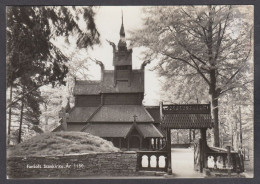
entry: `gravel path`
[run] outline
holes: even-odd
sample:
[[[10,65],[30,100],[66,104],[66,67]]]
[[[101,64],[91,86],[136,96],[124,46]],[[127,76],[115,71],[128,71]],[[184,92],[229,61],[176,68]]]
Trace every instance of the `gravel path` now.
[[[202,173],[201,173],[194,171],[194,154],[193,149],[189,148],[188,149],[178,148],[173,148],[172,151],[172,167],[173,177],[180,178],[203,178],[203,177]]]

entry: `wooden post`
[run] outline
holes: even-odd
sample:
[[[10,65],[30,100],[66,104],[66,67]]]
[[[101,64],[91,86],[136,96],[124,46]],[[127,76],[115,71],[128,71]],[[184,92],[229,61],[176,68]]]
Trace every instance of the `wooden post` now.
[[[208,167],[207,164],[206,148],[207,144],[206,135],[206,130],[207,129],[203,128],[201,130],[201,144],[202,142],[201,148],[202,148],[201,152],[202,160],[202,164],[203,168],[207,168]]]
[[[159,166],[159,156],[161,155],[156,155],[156,167],[158,170]]]
[[[213,156],[214,160],[214,168],[217,169],[217,155],[215,155]]]
[[[199,157],[199,167],[201,174],[203,171],[203,146],[201,145],[203,145],[202,141],[203,143],[202,138],[200,138],[199,141],[199,145],[198,149],[200,150],[199,153],[200,154]]]
[[[148,168],[152,167],[151,166],[150,161],[151,163],[151,155],[148,154],[147,156],[148,158]]]
[[[155,138],[155,150],[158,150],[158,138]]]
[[[129,152],[129,137],[127,137],[127,149]]]
[[[231,147],[229,146],[227,146],[227,160],[228,164],[227,162],[228,168],[228,176],[231,177]]]
[[[167,172],[170,176],[172,174],[171,159],[171,129],[169,128],[167,128],[167,151],[168,163],[168,167]]]
[[[158,150],[160,150],[160,147],[161,143],[160,145],[161,138],[158,138]]]
[[[119,145],[120,151],[122,147],[121,142],[121,138],[119,138]]]
[[[223,156],[223,168],[226,168],[226,156]]]
[[[144,138],[140,137],[140,148],[138,149],[142,150],[143,139]]]
[[[147,139],[149,140],[149,150],[151,150],[151,142],[152,138]]]

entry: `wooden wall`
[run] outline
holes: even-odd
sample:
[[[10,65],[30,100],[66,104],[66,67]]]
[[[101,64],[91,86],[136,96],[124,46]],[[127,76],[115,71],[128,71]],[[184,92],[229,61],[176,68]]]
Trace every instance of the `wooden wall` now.
[[[103,100],[104,105],[141,105],[142,103],[143,98],[143,94],[141,93],[137,93],[133,94],[104,94],[104,99]]]
[[[80,96],[76,96],[75,102],[75,106],[82,107],[87,107],[87,106],[91,107],[95,107],[100,105],[101,103],[101,95],[87,95],[83,96],[84,95]]]
[[[143,94],[141,93],[128,93],[124,94],[103,94],[103,104],[106,105],[141,105],[143,100]],[[76,96],[75,105],[79,107],[95,107],[100,105],[101,103],[101,95],[84,95],[80,96]]]

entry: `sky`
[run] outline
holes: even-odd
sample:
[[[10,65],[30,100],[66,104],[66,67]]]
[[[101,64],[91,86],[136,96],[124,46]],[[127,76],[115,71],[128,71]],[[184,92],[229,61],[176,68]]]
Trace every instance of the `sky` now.
[[[142,6],[101,6],[96,8],[95,22],[100,35],[101,44],[94,47],[94,49],[85,53],[75,53],[84,58],[88,58],[96,59],[103,62],[106,70],[113,70],[112,60],[113,62],[113,52],[112,48],[106,40],[112,41],[117,45],[120,37],[119,35],[122,19],[122,11],[123,13],[123,18],[124,26],[126,34],[126,41],[130,36],[130,32],[142,27]],[[147,65],[145,69],[145,88],[144,105],[159,105],[159,102],[165,100],[160,97],[163,92],[161,88],[162,84],[161,82],[163,79],[158,77],[156,71],[149,70],[156,65],[156,61],[152,61],[151,64]],[[89,79],[94,80],[98,80],[101,78],[101,74],[100,67],[92,62],[88,62],[89,66],[88,75],[89,73]],[[132,48],[133,50],[132,57],[133,69],[139,69],[143,61],[141,55],[141,48]],[[249,8],[253,9],[253,7],[245,6],[239,6],[240,9],[248,13]],[[67,48],[72,50],[73,45],[71,45]],[[253,11],[251,13],[253,17]]]
[[[129,32],[139,28],[142,26],[141,11],[142,7],[138,6],[102,6],[97,9],[97,13],[95,19],[96,25],[101,37],[101,45],[94,48],[94,50],[90,52],[91,57],[101,61],[104,63],[106,69],[110,70],[113,69],[112,61],[113,53],[112,48],[106,40],[112,41],[117,45],[120,37],[119,32],[121,27],[122,17],[122,11],[123,13],[123,18],[124,26],[126,34],[126,40],[129,38],[130,34]],[[155,71],[149,71],[156,63],[152,63],[146,66],[145,73],[145,94],[144,105],[159,105],[160,97],[160,92],[161,86],[157,75]],[[132,57],[133,69],[139,69],[143,61],[142,61],[140,53],[141,53],[141,49],[137,48],[133,48],[133,53]],[[100,70],[99,66],[95,65],[91,65],[90,68],[91,69],[90,74],[92,75],[91,79],[100,79]]]

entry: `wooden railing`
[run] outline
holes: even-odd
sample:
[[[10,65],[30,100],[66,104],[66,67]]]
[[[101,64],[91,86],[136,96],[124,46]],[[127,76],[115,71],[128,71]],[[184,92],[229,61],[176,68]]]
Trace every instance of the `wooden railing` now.
[[[202,172],[204,168],[208,168],[212,170],[222,171],[224,172],[228,171],[228,169],[232,172],[234,172],[239,173],[244,172],[244,163],[242,154],[240,152],[230,151],[228,154],[228,150],[222,148],[205,146],[204,151],[202,143],[203,144],[201,139],[198,140],[200,141],[194,142],[194,170]]]
[[[138,151],[137,154],[137,170],[144,171],[167,171],[167,162],[168,164],[167,156],[167,152],[165,151]]]
[[[239,173],[244,172],[244,163],[242,154],[239,152],[231,151],[230,154],[230,158],[228,158],[228,156],[227,149],[220,148],[216,147],[207,147],[206,156],[207,163],[207,167],[216,170],[221,170],[225,171],[227,169],[231,169],[232,173],[233,172]],[[229,159],[230,161],[230,168],[227,167],[227,163]]]

